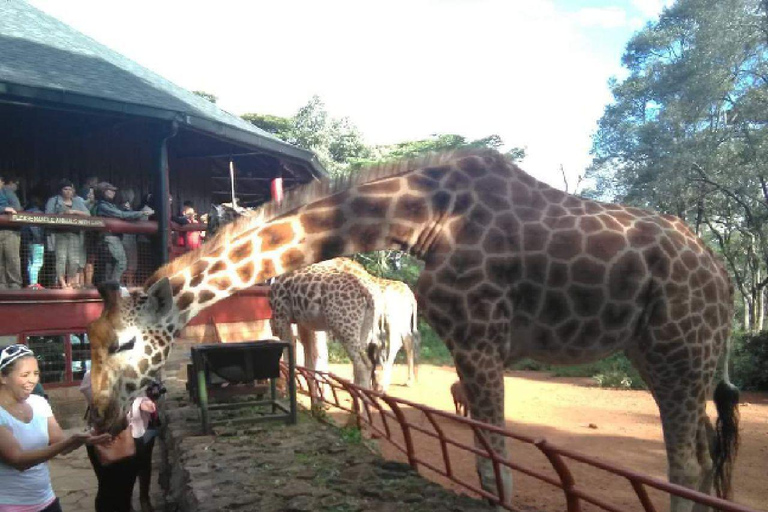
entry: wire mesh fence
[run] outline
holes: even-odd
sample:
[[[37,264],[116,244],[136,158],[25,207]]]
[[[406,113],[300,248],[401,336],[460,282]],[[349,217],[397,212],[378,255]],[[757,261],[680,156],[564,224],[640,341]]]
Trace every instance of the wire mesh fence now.
[[[128,222],[115,219],[92,217],[77,219],[60,215],[48,215],[23,213],[11,216],[0,216],[0,241],[9,252],[18,254],[18,258],[5,261],[4,268],[0,268],[0,289],[26,289],[35,290],[91,287],[107,280],[116,281],[128,287],[141,286],[158,267],[160,251],[157,222],[147,221]],[[173,258],[197,247],[204,238],[206,226],[202,223],[181,226],[173,224],[169,239],[168,253]]]

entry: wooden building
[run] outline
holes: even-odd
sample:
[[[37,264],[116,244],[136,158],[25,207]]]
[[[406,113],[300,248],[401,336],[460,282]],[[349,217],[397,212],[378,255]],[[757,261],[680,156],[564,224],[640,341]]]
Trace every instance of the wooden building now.
[[[23,205],[35,192],[50,197],[56,193],[55,184],[66,177],[79,186],[92,175],[124,189],[130,188],[138,199],[152,193],[157,221],[141,223],[141,230],[151,242],[153,268],[168,260],[171,235],[170,218],[184,201],[192,201],[198,212],[207,212],[211,204],[229,201],[233,190],[242,203],[256,205],[269,200],[271,180],[280,176],[286,189],[324,176],[325,171],[313,153],[288,144],[106,47],[21,0],[0,1],[0,173],[20,177],[19,196]],[[69,338],[73,332],[79,341],[85,326],[102,308],[95,290],[21,290],[0,290],[0,338],[4,344],[18,340],[46,345],[56,336],[63,353],[50,355],[63,359],[61,376],[47,379],[46,385],[76,383],[88,347]],[[202,326],[220,323],[219,334],[228,332],[226,324],[261,321],[269,316],[265,289],[247,290],[196,320]],[[22,224],[9,215],[0,215],[0,229],[18,229]],[[114,222],[102,229],[121,230]],[[232,184],[230,161],[235,171]]]

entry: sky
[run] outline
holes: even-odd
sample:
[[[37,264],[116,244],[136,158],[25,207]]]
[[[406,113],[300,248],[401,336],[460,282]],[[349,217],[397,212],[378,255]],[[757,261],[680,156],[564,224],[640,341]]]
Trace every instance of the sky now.
[[[620,60],[626,44],[635,32],[657,17],[669,0],[224,0],[209,3],[193,0],[133,0],[129,2],[94,0],[30,0],[31,4],[181,86],[191,90],[203,90],[218,96],[218,106],[237,115],[250,112],[290,117],[314,95],[320,96],[332,117],[347,117],[359,128],[368,144],[387,144],[453,132],[471,139],[498,134],[509,147],[525,147],[528,155],[521,165],[531,175],[563,190],[562,165],[571,192],[590,161],[591,137],[610,97],[608,78],[624,76]]]

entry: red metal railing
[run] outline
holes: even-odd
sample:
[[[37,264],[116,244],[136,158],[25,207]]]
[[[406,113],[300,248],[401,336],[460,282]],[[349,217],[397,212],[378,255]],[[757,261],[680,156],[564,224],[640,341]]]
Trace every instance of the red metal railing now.
[[[352,414],[359,428],[365,427],[377,437],[384,438],[406,456],[412,468],[424,467],[479,496],[490,500],[508,510],[516,510],[504,501],[501,474],[504,466],[563,490],[568,512],[580,512],[583,501],[610,512],[618,512],[625,510],[577,484],[567,462],[576,462],[625,479],[631,486],[642,509],[647,512],[655,512],[656,508],[648,494],[648,488],[681,497],[726,512],[757,512],[754,509],[702,493],[567,449],[551,444],[545,439],[532,437],[489,425],[410,401],[363,389],[333,374],[296,367],[297,390],[307,396],[313,387],[320,402]],[[551,465],[556,477],[502,458],[491,449],[487,436],[492,433],[535,447],[544,455]],[[497,493],[493,494],[458,476],[453,466],[450,451],[451,447],[491,460],[496,475]],[[442,465],[420,454],[419,444],[413,441],[414,431],[437,441],[441,451]],[[451,437],[443,426],[448,421],[470,428],[482,449]],[[426,419],[431,429],[408,420],[403,411],[404,407],[418,410]],[[283,376],[288,375],[283,367]]]

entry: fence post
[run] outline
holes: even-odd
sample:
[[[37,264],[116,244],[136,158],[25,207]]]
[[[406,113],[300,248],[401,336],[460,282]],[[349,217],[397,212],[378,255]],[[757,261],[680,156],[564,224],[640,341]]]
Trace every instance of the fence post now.
[[[575,486],[575,481],[569,469],[563,460],[556,451],[551,450],[548,445],[546,439],[539,439],[534,442],[535,446],[540,449],[549,460],[561,480],[563,490],[565,494],[568,512],[581,512],[579,497],[572,491]]]
[[[410,428],[401,409],[400,409],[398,404],[386,395],[381,395],[380,398],[391,408],[397,419],[402,429],[408,457],[409,464],[414,470],[418,469]]]

